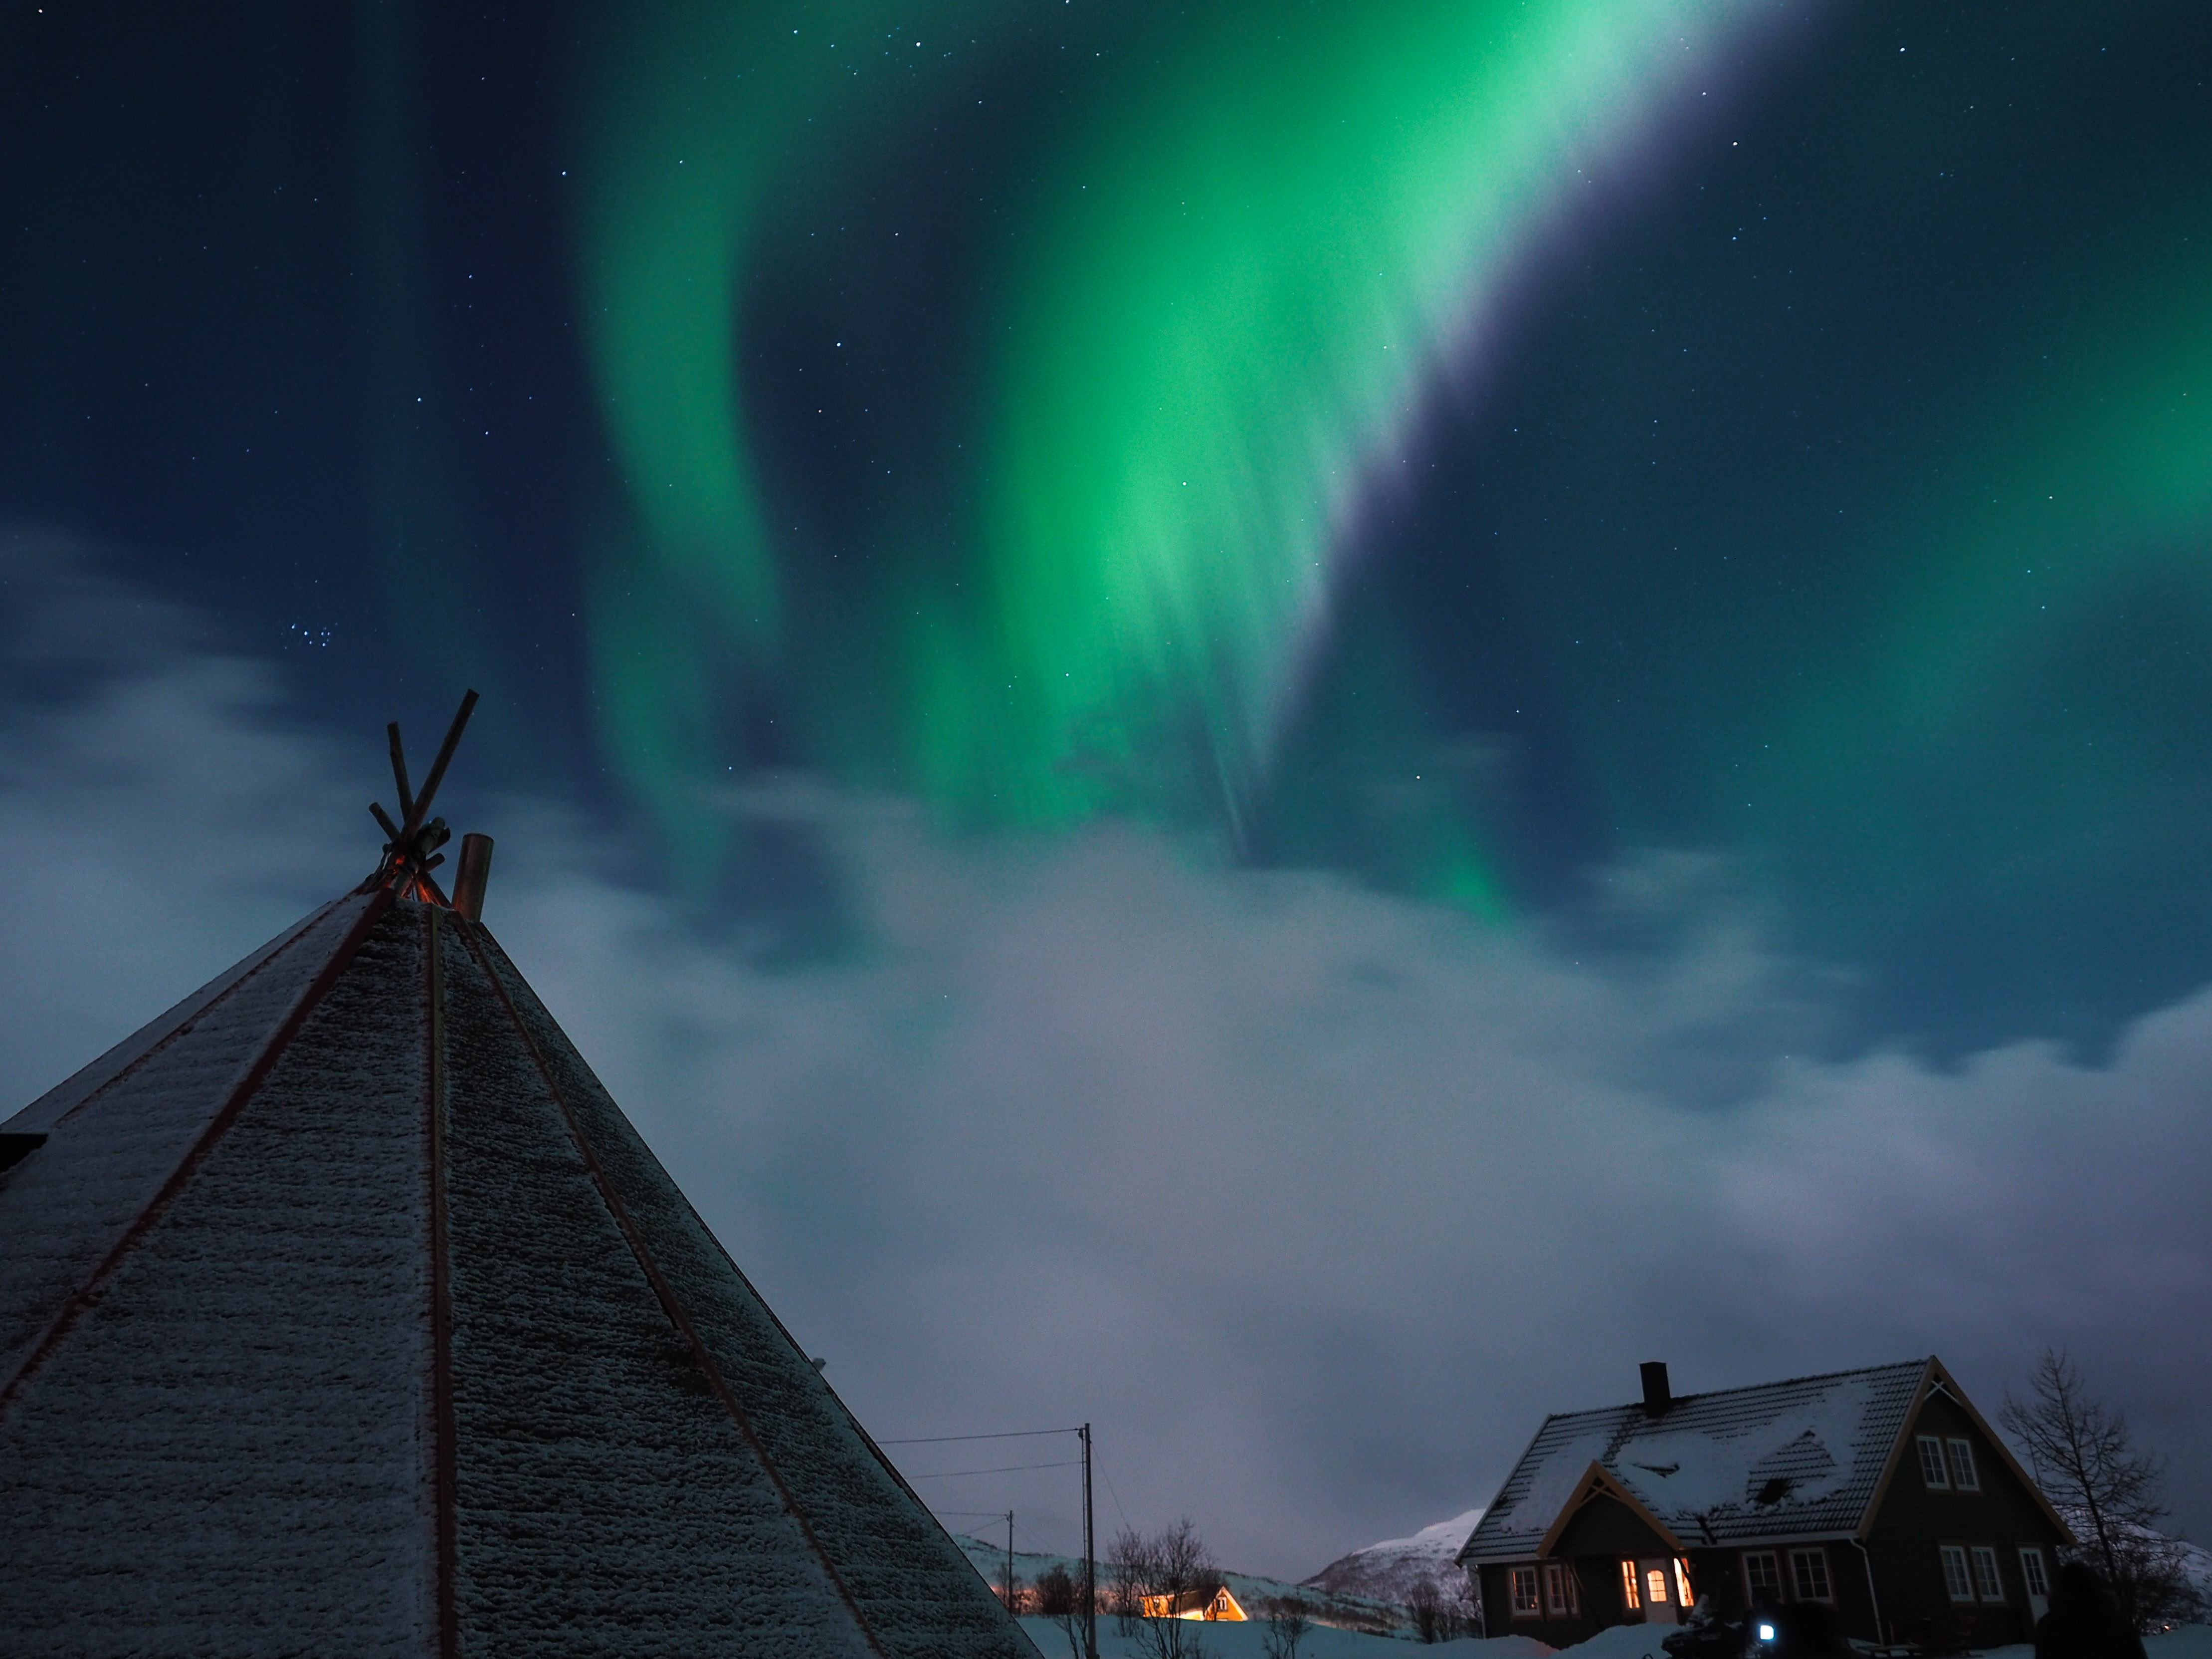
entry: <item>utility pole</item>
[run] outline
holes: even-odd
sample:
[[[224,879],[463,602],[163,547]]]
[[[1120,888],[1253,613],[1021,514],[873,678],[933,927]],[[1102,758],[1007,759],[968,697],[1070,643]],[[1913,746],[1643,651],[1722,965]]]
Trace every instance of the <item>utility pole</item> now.
[[[1092,1501],[1091,1428],[1087,1421],[1079,1431],[1083,1451],[1083,1487],[1085,1571],[1083,1596],[1085,1637],[1085,1659],[1098,1659],[1096,1622],[1096,1569]]]
[[[1014,1554],[1014,1510],[1006,1512],[1006,1521],[1008,1528],[1006,1565],[1005,1584],[1006,1605],[1010,1614],[1018,1613],[1018,1609],[1015,1587],[1013,1558]]]

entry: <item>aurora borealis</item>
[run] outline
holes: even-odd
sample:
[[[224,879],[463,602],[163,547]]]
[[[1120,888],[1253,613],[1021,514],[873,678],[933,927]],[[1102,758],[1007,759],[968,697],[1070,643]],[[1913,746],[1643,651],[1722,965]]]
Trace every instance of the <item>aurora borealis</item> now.
[[[0,781],[36,777],[61,740],[13,736],[173,665],[246,751],[441,720],[463,683],[486,693],[457,799],[589,856],[591,904],[519,912],[603,941],[634,908],[667,981],[638,970],[639,1076],[736,1054],[665,1121],[795,1275],[886,1240],[950,1282],[971,1213],[806,1198],[809,1167],[893,1192],[860,1148],[921,1130],[808,1044],[842,1020],[902,1102],[1012,1191],[1126,1111],[1179,1145],[1285,1137],[1285,1209],[1397,1239],[1402,1260],[1468,1260],[1508,1243],[1352,1215],[1308,1179],[1354,1156],[1359,1112],[1405,1165],[1477,1166],[1524,1084],[1561,1167],[1615,1135],[1686,1182],[1752,1121],[1900,1148],[1978,1087],[2047,1127],[2103,1085],[2194,1100],[2180,1038],[2212,971],[2212,17],[2201,4],[1819,3],[1819,0],[1125,0],[585,3],[507,15],[368,0],[345,9],[218,8],[201,17],[0,9],[0,528],[85,549],[124,598],[0,664]],[[1218,1302],[1296,1325],[1297,1297],[1243,1256],[1265,1206],[1223,1226]],[[1872,1364],[1955,1340],[1887,1313],[1838,1320],[1857,1346],[1785,1363]],[[1780,1365],[1764,1311],[1713,1291],[1717,1346]],[[1618,1089],[1685,1115],[1676,1144],[1587,1103]],[[2162,1297],[2212,1282],[2202,1224],[2172,1244]],[[2032,1250],[1993,1210],[1942,1249]],[[1026,1095],[992,1067],[1066,1030]],[[250,779],[224,809],[250,825],[293,810]],[[1486,1328],[1539,1354],[1555,1334],[1507,1307]],[[1374,1516],[1379,1537],[1480,1500],[1437,1487],[1435,1512]],[[1315,1397],[1398,1386],[1347,1363]],[[1926,1154],[1959,1192],[1983,1187],[1971,1155]],[[1782,1299],[1800,1313],[1839,1294],[1813,1271]],[[769,1174],[699,1125],[776,1149]],[[2115,1180],[2076,1230],[2134,1209]],[[1926,1212],[1868,1199],[1905,1240]],[[2181,1421],[2179,1372],[2143,1385]],[[1364,1329],[1365,1280],[1329,1334]],[[743,1104],[752,1064],[786,1093]],[[1571,1407],[1552,1374],[1522,1403]],[[1429,1060],[1446,1024],[1477,1048]]]
[[[609,25],[588,58],[590,185],[578,221],[594,374],[634,526],[598,579],[593,661],[609,748],[678,848],[716,835],[684,790],[746,754],[739,732],[773,706],[804,762],[916,796],[969,826],[1065,824],[1115,812],[1209,830],[1237,860],[1345,866],[1504,924],[1539,910],[1594,859],[1644,845],[1750,851],[1814,951],[1869,971],[1875,1019],[1912,1018],[1937,1042],[2016,1033],[2042,1019],[2079,1036],[2193,973],[2179,938],[2130,939],[2126,960],[1905,1017],[1924,974],[1981,975],[1980,951],[2072,954],[2116,898],[2086,866],[2205,866],[2173,831],[2205,793],[2184,711],[2187,649],[2169,643],[2206,531],[2200,378],[2204,239],[2173,42],[2183,15],[2146,8],[2122,31],[2059,20],[1889,19],[1759,6],[1523,6],[1036,13],[978,6],[917,21],[867,5],[780,15],[716,7]],[[2075,679],[2105,651],[2130,659],[2118,683]]]

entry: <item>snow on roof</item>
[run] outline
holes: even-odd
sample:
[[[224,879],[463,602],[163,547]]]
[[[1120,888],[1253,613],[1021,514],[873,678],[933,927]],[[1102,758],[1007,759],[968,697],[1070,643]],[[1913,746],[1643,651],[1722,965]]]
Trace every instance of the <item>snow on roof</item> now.
[[[453,912],[383,892],[346,899],[224,975],[18,1116],[49,1138],[0,1177],[0,1520],[10,1558],[0,1581],[0,1626],[44,1654],[435,1650],[580,1646],[642,1654],[732,1650],[810,1659],[1037,1659],[1031,1644],[761,1301],[489,935]]]
[[[1548,1418],[1461,1553],[1464,1561],[1498,1560],[1532,1555],[1568,1505],[1582,1494],[1582,1479],[1595,1462],[1686,1547],[1849,1532],[1860,1525],[1930,1363],[1919,1360],[1677,1398],[1665,1414],[1654,1419],[1639,1403]]]

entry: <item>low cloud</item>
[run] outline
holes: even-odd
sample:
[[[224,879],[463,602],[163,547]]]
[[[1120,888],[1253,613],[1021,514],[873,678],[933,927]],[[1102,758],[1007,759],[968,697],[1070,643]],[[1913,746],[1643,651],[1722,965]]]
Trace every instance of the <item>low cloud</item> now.
[[[727,797],[726,811],[801,821],[845,872],[856,945],[838,961],[773,969],[691,926],[556,800],[476,801],[501,850],[486,917],[708,1219],[865,1420],[884,1437],[1097,1424],[1102,1527],[1191,1514],[1231,1563],[1289,1574],[1485,1500],[1544,1412],[1632,1398],[1638,1359],[1668,1358],[1682,1391],[1938,1351],[1990,1407],[2045,1341],[2062,1341],[2173,1462],[2184,1517],[2204,1525],[2212,1439],[2196,1422],[2207,1352],[2212,993],[2141,1019],[2097,1067],[2028,1042],[1939,1071],[1899,1052],[1820,1060],[1801,1052],[1821,1021],[1817,977],[1776,956],[1717,866],[1654,854],[1613,873],[1620,903],[1658,918],[1640,950],[1585,955],[1538,930],[1494,930],[1320,875],[1226,872],[1195,849],[1125,827],[1042,842],[945,840],[906,807],[797,781]],[[17,537],[4,563],[12,615],[0,670],[0,846],[15,875],[0,897],[0,1085],[22,1102],[365,870],[376,850],[359,805],[382,762],[377,742],[319,729],[270,665],[204,648],[195,618],[107,580],[69,550]],[[1038,1440],[901,1449],[924,1490],[963,1529],[1012,1506],[1025,1543],[1073,1544],[1071,1470],[966,1474],[1072,1456]]]

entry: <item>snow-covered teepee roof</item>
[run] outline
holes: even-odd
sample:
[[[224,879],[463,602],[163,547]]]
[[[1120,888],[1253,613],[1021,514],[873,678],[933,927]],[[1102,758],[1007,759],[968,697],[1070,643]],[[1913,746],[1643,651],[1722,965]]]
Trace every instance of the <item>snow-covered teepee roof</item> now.
[[[0,1623],[16,1650],[45,1654],[595,1653],[1036,1659],[1035,1650],[732,1262],[486,928],[439,895],[403,785],[404,830],[365,887],[319,909],[0,1127]]]

